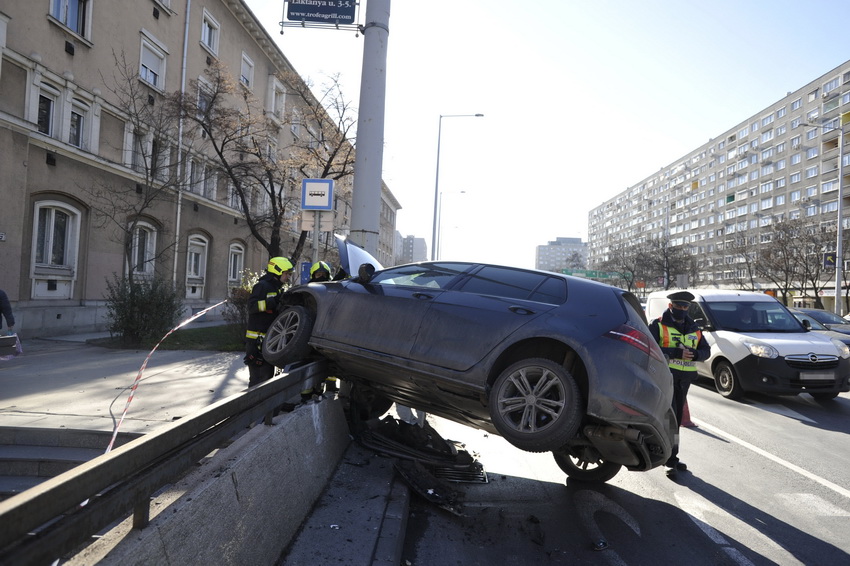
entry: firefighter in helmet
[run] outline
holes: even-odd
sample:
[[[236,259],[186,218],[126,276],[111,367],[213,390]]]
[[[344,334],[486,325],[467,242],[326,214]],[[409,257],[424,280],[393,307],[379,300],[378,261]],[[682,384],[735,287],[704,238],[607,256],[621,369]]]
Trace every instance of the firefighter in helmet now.
[[[279,300],[282,286],[288,279],[293,269],[292,263],[286,257],[274,257],[269,260],[265,273],[253,287],[248,302],[248,317],[245,341],[246,345],[246,355],[244,360],[249,369],[249,387],[266,381],[274,376],[275,366],[267,362],[262,355],[262,344],[267,331],[277,316]]]
[[[334,393],[338,391],[338,378],[334,377],[327,377],[324,383],[324,389],[322,384],[317,385],[313,388],[301,391],[301,397],[303,403],[312,400],[313,396],[321,396],[323,392]],[[323,261],[319,261],[311,265],[309,283],[320,282],[327,282],[331,280],[331,269],[329,264]]]

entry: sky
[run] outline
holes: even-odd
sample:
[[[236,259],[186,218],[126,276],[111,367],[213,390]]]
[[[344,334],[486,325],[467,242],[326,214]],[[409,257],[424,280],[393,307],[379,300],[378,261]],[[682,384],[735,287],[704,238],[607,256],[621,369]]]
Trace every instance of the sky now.
[[[383,166],[383,179],[402,206],[396,219],[399,233],[425,238],[430,254],[435,188],[441,193],[441,257],[534,268],[536,247],[563,236],[587,239],[589,211],[758,112],[850,59],[850,38],[836,22],[846,21],[850,5],[844,0],[717,0],[702,2],[660,0],[395,0],[390,7]],[[318,85],[338,73],[345,96],[359,106],[363,37],[351,31],[286,27],[280,35],[283,0],[245,0],[300,75]],[[440,142],[439,185],[436,178],[438,136]],[[481,118],[442,116],[482,113]],[[365,3],[360,9],[360,23],[365,21]]]

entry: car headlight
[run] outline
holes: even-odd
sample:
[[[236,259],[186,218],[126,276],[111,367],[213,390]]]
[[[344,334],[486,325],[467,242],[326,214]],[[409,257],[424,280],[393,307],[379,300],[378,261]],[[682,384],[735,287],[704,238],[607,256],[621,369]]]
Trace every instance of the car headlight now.
[[[845,359],[850,358],[850,347],[846,344],[837,339],[833,338],[831,340],[838,350],[840,357]]]
[[[753,342],[744,342],[744,344],[749,350],[752,355],[764,358],[775,358],[779,357],[778,351],[773,347],[765,343]]]

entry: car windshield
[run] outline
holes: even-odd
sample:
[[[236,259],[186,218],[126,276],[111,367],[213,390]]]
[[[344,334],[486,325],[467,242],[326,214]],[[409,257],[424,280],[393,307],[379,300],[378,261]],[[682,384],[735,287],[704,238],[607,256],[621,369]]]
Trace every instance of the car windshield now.
[[[846,324],[849,322],[833,312],[822,310],[810,309],[812,310],[806,310],[805,313],[820,322],[826,324]]]
[[[735,301],[731,302],[712,302],[705,305],[717,330],[723,330],[741,332],[801,332],[805,330],[801,323],[783,306],[777,302],[758,302]]]
[[[793,313],[796,318],[802,322],[807,320],[810,325],[810,328],[813,330],[824,331],[829,329],[814,318],[805,313],[798,311],[794,311]]]
[[[423,264],[411,264],[387,269],[376,273],[369,283],[373,284],[410,286],[436,288],[444,289],[459,275],[469,269],[473,265],[464,263],[436,264],[427,263]]]

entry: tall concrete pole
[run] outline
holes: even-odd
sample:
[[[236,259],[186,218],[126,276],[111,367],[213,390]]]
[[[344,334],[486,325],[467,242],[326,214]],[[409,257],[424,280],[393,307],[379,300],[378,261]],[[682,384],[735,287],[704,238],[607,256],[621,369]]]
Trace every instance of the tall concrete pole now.
[[[363,28],[364,45],[353,189],[353,204],[351,224],[351,239],[374,256],[378,255],[378,236],[380,223],[385,101],[386,95],[386,66],[389,29],[390,0],[368,0],[366,10],[366,22]]]

